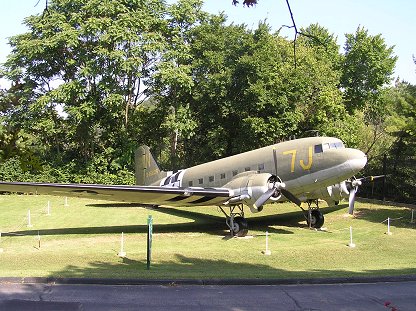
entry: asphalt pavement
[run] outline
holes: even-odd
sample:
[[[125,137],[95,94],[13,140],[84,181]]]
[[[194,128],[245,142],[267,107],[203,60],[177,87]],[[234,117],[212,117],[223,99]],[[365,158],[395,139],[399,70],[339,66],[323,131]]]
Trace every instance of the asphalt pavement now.
[[[399,310],[416,310],[416,281],[409,280],[389,282],[363,283],[350,283],[279,285],[195,285],[173,282],[164,284],[142,285],[117,285],[87,284],[29,283],[7,282],[4,277],[0,283],[0,310],[26,311],[31,310],[64,310],[152,310],[156,311],[167,310],[171,311],[180,310],[230,310],[234,311],[257,310],[324,310],[328,311],[337,310],[347,311],[352,310],[384,310],[388,311]]]

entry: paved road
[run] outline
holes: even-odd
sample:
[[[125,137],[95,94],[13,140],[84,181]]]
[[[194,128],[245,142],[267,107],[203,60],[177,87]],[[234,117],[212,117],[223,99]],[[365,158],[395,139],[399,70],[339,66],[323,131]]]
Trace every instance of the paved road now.
[[[22,310],[27,311],[40,310],[44,311],[53,310],[156,310],[182,311],[187,310],[226,310],[235,311],[258,310],[323,310],[328,311],[335,310],[339,311],[358,310],[382,310],[391,311],[393,306],[402,311],[409,310],[416,310],[416,282],[405,282],[362,284],[306,285],[270,285],[252,286],[234,285],[222,286],[214,285],[210,286],[190,285],[169,286],[155,285],[96,285],[30,284],[0,284],[0,310]],[[383,304],[388,301],[392,302],[389,308]]]

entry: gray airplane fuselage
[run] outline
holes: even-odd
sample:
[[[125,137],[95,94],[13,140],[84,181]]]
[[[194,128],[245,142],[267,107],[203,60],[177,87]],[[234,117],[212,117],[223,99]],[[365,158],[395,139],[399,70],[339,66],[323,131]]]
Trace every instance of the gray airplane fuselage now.
[[[158,181],[152,185],[171,187],[226,187],[231,182],[244,174],[265,173],[276,175],[286,184],[286,189],[297,195],[302,194],[306,195],[314,190],[332,185],[348,178],[360,171],[366,165],[366,155],[358,149],[345,148],[340,139],[328,137],[308,137],[284,142],[195,166],[180,171]],[[275,166],[275,156],[276,158],[277,172]],[[240,187],[248,186],[244,184]]]

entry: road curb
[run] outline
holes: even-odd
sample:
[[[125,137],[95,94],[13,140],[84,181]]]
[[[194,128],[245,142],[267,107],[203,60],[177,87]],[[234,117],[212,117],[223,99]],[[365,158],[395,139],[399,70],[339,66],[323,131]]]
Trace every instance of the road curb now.
[[[101,285],[154,285],[169,286],[192,285],[306,285],[340,284],[363,283],[370,283],[409,282],[416,281],[416,275],[404,275],[402,276],[363,277],[328,278],[304,279],[124,279],[102,278],[66,278],[44,277],[0,277],[0,284],[5,284],[9,283],[16,284],[63,284],[74,285],[78,284]]]

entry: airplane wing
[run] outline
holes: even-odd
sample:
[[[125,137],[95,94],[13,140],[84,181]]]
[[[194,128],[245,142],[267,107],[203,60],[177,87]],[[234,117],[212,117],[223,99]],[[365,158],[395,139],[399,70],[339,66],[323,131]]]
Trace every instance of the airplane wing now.
[[[129,202],[153,205],[186,206],[209,205],[221,205],[232,196],[232,190],[225,188],[205,188],[193,187],[183,188],[144,186],[108,185],[88,184],[69,184],[47,183],[23,182],[0,182],[0,192],[42,194],[46,194],[58,196],[81,197],[120,202]]]

